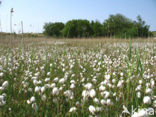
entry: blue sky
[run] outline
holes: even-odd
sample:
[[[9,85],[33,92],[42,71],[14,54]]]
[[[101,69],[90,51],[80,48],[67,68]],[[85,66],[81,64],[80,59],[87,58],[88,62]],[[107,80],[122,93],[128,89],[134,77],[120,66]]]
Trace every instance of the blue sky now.
[[[43,26],[45,22],[56,22],[60,21],[65,23],[67,21],[73,19],[83,19],[94,20],[98,20],[102,22],[109,17],[110,14],[113,14],[120,13],[133,20],[136,20],[136,16],[139,15],[147,22],[145,23],[150,25],[150,29],[151,31],[156,30],[156,0],[2,0],[2,4],[0,7],[0,31],[7,32],[11,31],[10,30],[10,9],[14,7],[13,20],[13,30],[17,32],[20,30],[20,21],[24,21],[24,31],[27,32],[42,32],[43,30]]]

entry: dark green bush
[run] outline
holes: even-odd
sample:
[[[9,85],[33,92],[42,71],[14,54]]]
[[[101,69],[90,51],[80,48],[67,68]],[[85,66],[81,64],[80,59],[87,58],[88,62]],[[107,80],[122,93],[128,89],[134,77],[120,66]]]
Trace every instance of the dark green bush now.
[[[90,25],[90,22],[87,20],[70,20],[72,21],[68,21],[66,24],[64,30],[63,28],[63,33],[64,37],[74,38],[75,37],[90,37],[92,34],[92,29]]]
[[[55,22],[57,23],[46,23],[44,26],[44,34],[48,36],[59,37],[63,36],[62,35],[62,31],[64,28],[64,24],[60,22]]]

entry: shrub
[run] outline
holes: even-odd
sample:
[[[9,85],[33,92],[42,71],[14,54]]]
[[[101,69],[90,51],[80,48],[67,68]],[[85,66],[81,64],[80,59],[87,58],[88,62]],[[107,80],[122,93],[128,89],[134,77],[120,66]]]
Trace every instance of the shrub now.
[[[64,38],[65,37],[73,38],[76,37],[88,37],[92,35],[92,29],[88,20],[72,20],[67,22],[63,31]]]
[[[44,34],[48,36],[59,37],[63,36],[62,35],[62,31],[64,27],[64,24],[60,22],[55,22],[57,23],[46,23],[44,26]]]

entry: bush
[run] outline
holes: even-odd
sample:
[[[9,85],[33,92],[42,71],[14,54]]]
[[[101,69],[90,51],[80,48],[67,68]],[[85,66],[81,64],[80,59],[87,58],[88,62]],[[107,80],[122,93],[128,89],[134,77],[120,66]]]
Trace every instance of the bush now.
[[[76,37],[88,37],[92,35],[92,29],[88,20],[72,20],[67,22],[63,31],[64,38],[65,37],[73,38]]]
[[[57,23],[46,23],[44,26],[44,34],[48,36],[59,37],[63,36],[62,35],[62,31],[64,28],[64,24],[60,22],[55,22]]]

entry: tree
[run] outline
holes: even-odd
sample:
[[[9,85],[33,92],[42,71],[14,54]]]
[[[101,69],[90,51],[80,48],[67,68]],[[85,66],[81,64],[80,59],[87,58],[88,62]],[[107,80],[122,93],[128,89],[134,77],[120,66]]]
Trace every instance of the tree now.
[[[115,14],[117,15],[110,15],[110,17],[106,20],[105,21],[103,24],[103,35],[106,36],[114,36],[123,38],[123,37],[127,38],[128,37],[146,37],[150,34],[152,34],[149,31],[149,26],[147,25],[145,25],[145,21],[142,20],[140,16],[137,17],[137,21],[133,21],[120,14]]]
[[[57,23],[45,23],[44,28],[44,34],[48,36],[59,37],[63,36],[62,35],[62,31],[64,27],[64,24],[60,22],[55,22]]]
[[[77,28],[77,21],[75,20],[70,20],[72,21],[68,21],[65,26],[62,32],[64,37],[70,37],[71,38],[79,36],[78,35],[77,30],[76,32]]]
[[[125,16],[120,14],[115,14],[117,15],[110,15],[108,19],[103,22],[103,24],[97,21],[93,21],[89,22],[88,20],[82,20],[80,19],[76,20],[72,20],[68,21],[64,26],[64,24],[60,22],[52,23],[46,23],[44,26],[44,34],[48,35],[49,36],[59,37],[62,36],[69,38],[73,38],[90,37],[98,37],[102,36],[105,37],[105,36],[109,37],[116,36],[114,37],[125,38],[143,37],[147,37],[152,35],[152,34],[149,30],[149,25],[147,25],[146,26],[145,21],[142,20],[141,16],[139,16],[137,17],[137,21],[133,21]]]
[[[93,32],[92,36],[93,34],[93,37],[98,37],[102,36],[102,24],[100,22],[96,21],[94,22],[93,20],[91,23],[91,27]]]
[[[70,20],[72,21],[68,21],[66,24],[64,29],[63,30],[63,35],[66,37],[74,38],[75,37],[87,37],[91,36],[92,32],[92,29],[88,20]]]
[[[138,35],[136,36],[141,37],[148,37],[149,31],[149,25],[145,25],[145,20],[144,22],[139,14],[137,17],[136,28],[137,26],[137,31]]]
[[[127,30],[127,29],[131,28],[132,22],[131,20],[120,14],[115,14],[117,15],[110,15],[110,17],[105,21],[103,25],[104,26],[103,29],[104,33],[105,31],[105,35],[110,36],[121,36],[125,35],[125,34]]]

